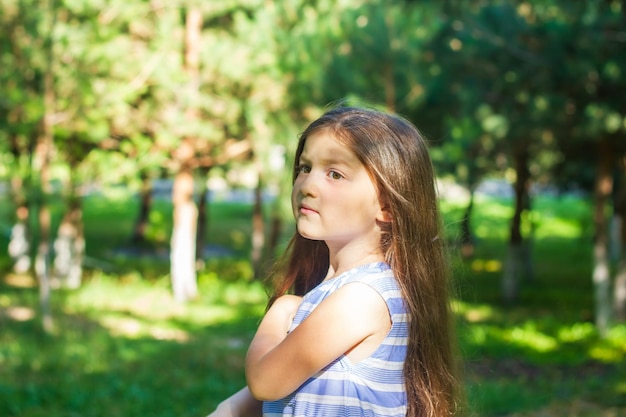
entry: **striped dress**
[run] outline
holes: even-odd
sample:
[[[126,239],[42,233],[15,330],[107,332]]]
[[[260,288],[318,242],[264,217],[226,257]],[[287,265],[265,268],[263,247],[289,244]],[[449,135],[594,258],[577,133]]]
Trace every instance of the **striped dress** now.
[[[326,297],[345,284],[356,281],[367,284],[377,291],[385,301],[391,314],[392,326],[390,332],[377,349],[367,358],[354,364],[345,356],[341,356],[317,374],[309,379],[292,394],[281,400],[263,403],[263,417],[287,416],[302,417],[333,417],[337,416],[360,417],[372,417],[405,416],[407,402],[403,376],[403,368],[408,338],[408,326],[406,312],[398,285],[389,266],[384,263],[374,263],[361,266],[348,271],[334,278],[325,281],[305,295],[291,326],[291,331],[308,316]]]

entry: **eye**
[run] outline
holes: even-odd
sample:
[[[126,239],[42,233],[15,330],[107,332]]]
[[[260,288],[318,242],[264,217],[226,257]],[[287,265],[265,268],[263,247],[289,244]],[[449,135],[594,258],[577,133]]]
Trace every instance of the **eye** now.
[[[308,173],[311,171],[311,167],[307,165],[301,164],[296,167],[296,172],[297,174],[304,173]]]
[[[331,179],[335,180],[339,180],[343,178],[343,175],[336,171],[330,171],[329,174],[328,174]]]

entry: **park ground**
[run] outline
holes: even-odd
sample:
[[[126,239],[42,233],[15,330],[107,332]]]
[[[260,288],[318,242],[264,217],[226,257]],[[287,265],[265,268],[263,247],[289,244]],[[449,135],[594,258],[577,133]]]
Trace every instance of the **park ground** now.
[[[3,260],[0,282],[0,416],[15,417],[58,416],[205,416],[219,401],[244,385],[243,362],[246,348],[263,313],[267,298],[264,284],[251,280],[245,236],[249,221],[249,205],[238,203],[215,204],[210,213],[221,221],[213,223],[211,247],[229,248],[219,256],[208,260],[198,276],[200,296],[186,305],[172,300],[166,258],[119,258],[111,248],[120,247],[132,225],[133,203],[123,199],[104,202],[97,197],[86,205],[86,222],[89,242],[99,235],[100,248],[93,242],[89,258],[96,262],[87,270],[84,283],[77,291],[55,290],[51,296],[55,331],[46,335],[41,329],[36,282],[29,276],[11,274]],[[501,302],[499,292],[510,202],[495,198],[480,198],[474,223],[477,237],[475,255],[467,260],[453,252],[453,274],[458,291],[454,302],[470,412],[477,417],[626,417],[626,325],[615,324],[605,338],[600,337],[593,324],[589,229],[585,221],[588,204],[572,198],[546,199],[535,202],[533,254],[535,277],[522,282],[519,301],[509,306]],[[462,206],[451,202],[443,205],[448,225],[455,225]],[[160,236],[155,228],[153,235],[157,241]]]

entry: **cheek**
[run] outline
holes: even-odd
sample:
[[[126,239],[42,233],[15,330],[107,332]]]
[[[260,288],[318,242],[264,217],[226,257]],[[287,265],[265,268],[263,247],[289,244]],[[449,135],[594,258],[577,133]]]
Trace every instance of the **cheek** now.
[[[299,191],[299,187],[296,187],[298,186],[294,184],[291,194],[291,202],[292,208],[294,211],[294,213],[297,206],[297,196]]]

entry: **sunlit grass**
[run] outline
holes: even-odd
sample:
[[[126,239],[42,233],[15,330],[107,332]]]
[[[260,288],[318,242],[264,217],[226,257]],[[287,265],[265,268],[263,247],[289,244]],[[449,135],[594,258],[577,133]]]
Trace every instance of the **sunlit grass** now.
[[[487,354],[496,357],[521,356],[530,363],[574,366],[589,361],[595,361],[606,364],[621,364],[626,357],[626,340],[624,336],[625,326],[616,326],[610,330],[607,337],[601,338],[594,327],[590,323],[582,322],[563,324],[553,319],[541,317],[534,319],[527,319],[518,323],[510,323],[510,319],[497,309],[493,312],[483,308],[482,310],[468,309],[461,316],[471,324],[460,325],[460,329],[466,354],[471,357]]]
[[[201,276],[199,280],[203,291],[201,298],[189,304],[176,303],[172,300],[169,282],[166,278],[156,282],[148,282],[137,279],[131,283],[127,282],[121,286],[113,276],[102,274],[90,281],[83,291],[70,295],[68,299],[75,308],[83,310],[104,309],[108,311],[124,311],[140,317],[163,320],[177,318],[185,316],[186,320],[205,322],[211,319],[213,309],[217,310],[224,309],[229,311],[244,303],[253,304],[261,304],[265,302],[266,296],[265,290],[259,282],[248,283],[239,281],[233,282],[226,286],[218,279],[212,276],[206,278]],[[116,294],[110,298],[105,298],[101,294]]]
[[[582,342],[596,336],[596,331],[594,326],[591,323],[587,322],[585,323],[575,323],[569,326],[565,326],[561,327],[558,331],[557,337],[560,342],[565,343],[573,343]]]
[[[502,271],[502,261],[498,259],[475,259],[470,262],[470,267],[473,272],[483,272],[481,271],[490,272],[498,272]]]
[[[497,319],[498,309],[486,304],[469,303],[457,300],[452,300],[452,310],[462,319],[470,323],[483,322]]]
[[[591,208],[589,202],[582,199],[565,196],[559,198],[536,196],[532,200],[532,209],[530,213],[526,212],[522,219],[522,231],[527,236],[531,236],[535,239],[548,239],[552,238],[567,239],[581,238],[588,235],[591,231],[590,212]],[[507,239],[510,223],[514,208],[514,200],[505,198],[498,198],[482,195],[476,195],[474,203],[474,207],[471,221],[476,237],[480,239]],[[468,201],[462,200],[441,201],[440,205],[446,216],[446,226],[449,232],[459,225]]]
[[[481,196],[477,196],[475,203],[475,214],[472,220],[473,229],[477,238],[482,239],[506,238],[507,225],[513,213],[512,201],[506,200],[497,200]]]
[[[53,313],[56,331],[54,335],[46,336],[41,331],[38,315],[20,321],[5,313],[11,309],[37,306],[36,288],[14,287],[1,279],[0,316],[0,370],[0,416],[35,416],[46,415],[54,416],[77,415],[101,416],[120,415],[192,416],[206,415],[217,400],[233,392],[244,383],[242,357],[263,312],[266,299],[265,290],[260,283],[230,282],[203,277],[199,281],[201,297],[189,304],[176,303],[170,295],[167,281],[152,282],[139,279],[126,279],[122,284],[117,276],[95,274],[79,290],[54,293]]]
[[[538,330],[536,327],[534,322],[528,322],[522,326],[513,328],[508,332],[505,333],[504,340],[514,346],[532,350],[538,353],[544,353],[553,352],[557,350],[559,346],[556,338]]]

